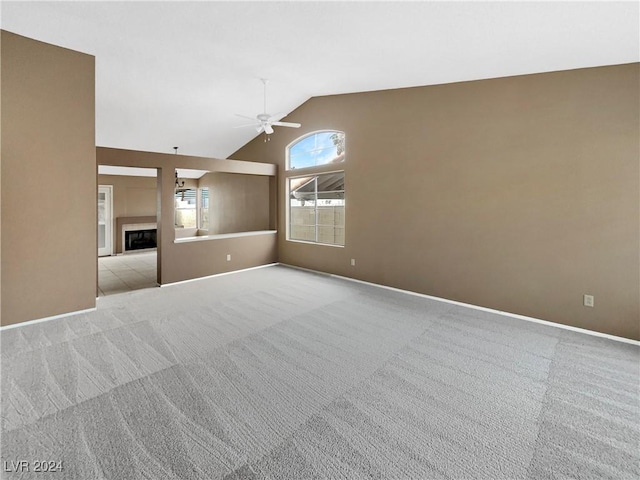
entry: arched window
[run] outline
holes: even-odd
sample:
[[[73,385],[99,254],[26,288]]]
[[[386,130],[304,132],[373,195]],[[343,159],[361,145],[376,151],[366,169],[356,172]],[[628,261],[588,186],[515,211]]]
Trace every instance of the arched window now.
[[[335,131],[317,131],[300,138],[289,145],[286,152],[287,158],[287,240],[344,246],[345,242],[345,171],[339,170],[326,172],[327,168],[323,168],[321,173],[314,173],[318,167],[333,164],[340,167],[345,158],[345,136],[343,132]],[[298,170],[305,170],[304,175],[298,174]]]
[[[345,137],[344,132],[330,130],[313,132],[296,140],[287,147],[287,170],[306,168],[336,163],[337,164],[343,162],[345,157]]]

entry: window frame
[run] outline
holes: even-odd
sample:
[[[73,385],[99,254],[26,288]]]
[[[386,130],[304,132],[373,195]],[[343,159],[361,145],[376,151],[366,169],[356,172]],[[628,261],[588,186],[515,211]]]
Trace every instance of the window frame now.
[[[321,176],[339,173],[343,175],[346,184],[346,173],[344,169],[332,170],[323,170],[319,172],[310,172],[300,175],[289,175],[285,177],[286,211],[286,240],[288,241],[316,245],[345,248],[346,242],[346,186],[342,191],[344,196],[343,214],[344,244],[327,243],[318,241],[318,201],[317,178]],[[290,186],[291,180],[299,178],[305,178],[311,176],[316,183],[315,190],[315,219],[314,223],[315,231],[315,241],[291,238],[291,191]]]
[[[332,129],[322,129],[310,132],[295,139],[285,147],[285,171],[288,172],[312,171],[315,169],[325,167],[331,168],[331,166],[343,165],[346,161],[346,135],[344,131]],[[322,133],[339,133],[343,135],[345,140],[344,153],[345,151],[345,158],[338,164],[327,163],[319,165],[313,165],[306,167],[297,168],[295,167],[291,167],[290,151],[293,146],[307,138]]]
[[[285,198],[285,239],[286,241],[316,245],[343,248],[346,246],[346,179],[347,175],[345,166],[346,162],[346,132],[334,129],[319,129],[307,133],[295,139],[285,147],[285,173],[284,178],[285,184],[284,188]],[[344,235],[343,244],[326,243],[318,241],[318,210],[317,187],[317,177],[326,174],[331,174],[333,173],[342,173],[344,178],[343,197],[343,233]],[[291,239],[291,197],[290,183],[293,178],[315,177],[316,185],[315,218],[315,241]],[[344,157],[340,163],[328,163],[298,168],[291,168],[290,157],[291,148],[300,142],[314,135],[325,133],[339,133],[343,135],[344,148],[343,146]]]
[[[209,191],[210,187],[193,187],[181,188],[183,187],[174,189],[174,226],[177,226],[176,220],[178,211],[186,211],[195,210],[195,226],[188,226],[183,227],[192,229],[195,228],[198,230],[208,231],[210,227],[204,228],[203,226],[202,215],[204,210],[202,193],[205,190]],[[195,204],[190,204],[186,207],[177,207],[175,201],[180,192],[183,191],[191,190],[195,191],[194,198],[195,196]],[[207,192],[208,201],[210,202],[209,194]]]
[[[210,203],[211,201],[210,196],[209,187],[198,187],[197,202],[197,226],[198,230],[209,231],[210,227],[210,220],[209,216],[210,212]],[[203,225],[204,223],[202,217],[205,210],[207,211],[207,224],[206,229]],[[204,202],[203,191],[207,190],[207,200],[206,198],[208,204],[205,209]]]
[[[198,206],[198,197],[199,193],[197,188],[187,187],[189,188],[178,188],[174,190],[174,224],[177,228],[177,224],[176,220],[178,211],[184,211],[195,210],[195,227],[188,226],[183,226],[183,228],[198,228],[198,215],[199,211]],[[177,195],[182,191],[186,191],[188,190],[194,190],[195,192],[194,199],[195,197],[195,204],[187,204],[190,206],[184,207],[179,207],[176,205]]]

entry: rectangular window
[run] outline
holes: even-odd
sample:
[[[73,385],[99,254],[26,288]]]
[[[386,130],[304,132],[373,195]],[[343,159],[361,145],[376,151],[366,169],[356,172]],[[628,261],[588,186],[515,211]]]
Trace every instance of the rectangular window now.
[[[200,189],[200,223],[199,228],[205,230],[209,230],[209,189],[205,187]]]
[[[197,202],[196,189],[186,189],[177,189],[174,196],[175,210],[175,226],[185,228],[197,228]]]
[[[209,189],[205,187],[200,189],[186,188],[176,189],[174,198],[175,206],[175,226],[186,228],[197,228],[205,230],[209,229]]]
[[[344,212],[345,204],[344,172],[342,171],[288,179],[289,223],[289,240],[296,240],[335,245],[345,245],[345,216]]]

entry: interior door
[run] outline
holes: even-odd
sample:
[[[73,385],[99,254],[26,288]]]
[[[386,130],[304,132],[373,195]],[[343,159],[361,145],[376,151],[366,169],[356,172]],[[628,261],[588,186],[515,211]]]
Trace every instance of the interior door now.
[[[98,185],[98,198],[97,213],[98,223],[97,227],[98,243],[98,256],[105,256],[112,255],[113,248],[112,217],[112,186],[108,185]]]

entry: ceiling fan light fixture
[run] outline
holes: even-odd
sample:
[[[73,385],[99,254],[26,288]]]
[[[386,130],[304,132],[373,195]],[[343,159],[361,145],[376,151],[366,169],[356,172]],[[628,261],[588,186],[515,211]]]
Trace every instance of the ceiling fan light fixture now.
[[[264,112],[255,116],[254,123],[245,125],[240,125],[233,128],[239,128],[247,126],[254,126],[259,134],[264,131],[266,135],[274,134],[273,126],[278,126],[294,128],[299,128],[302,124],[289,122],[281,122],[280,120],[286,116],[286,113],[280,113],[273,115],[267,113],[266,90],[266,85],[268,80],[261,78],[264,88]],[[236,114],[236,116],[253,120],[254,118],[239,114]]]

